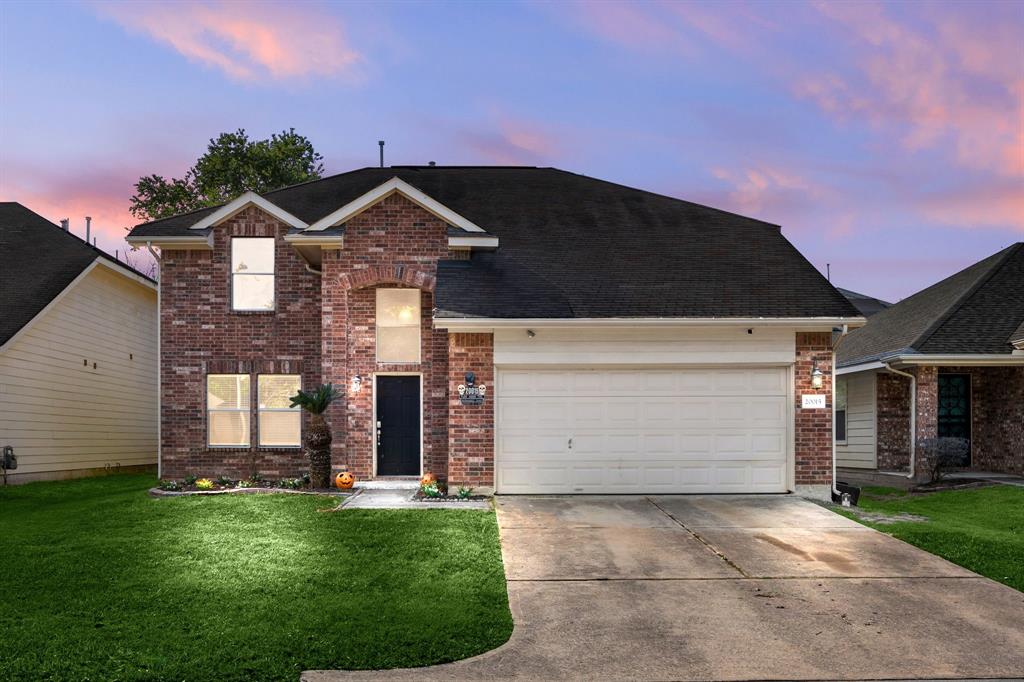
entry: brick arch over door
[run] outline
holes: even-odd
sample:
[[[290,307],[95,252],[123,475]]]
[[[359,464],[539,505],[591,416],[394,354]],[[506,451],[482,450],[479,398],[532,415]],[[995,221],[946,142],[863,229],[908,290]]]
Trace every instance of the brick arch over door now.
[[[437,279],[432,272],[425,269],[399,264],[388,264],[340,274],[338,280],[342,290],[348,291],[388,284],[405,285],[433,293]]]

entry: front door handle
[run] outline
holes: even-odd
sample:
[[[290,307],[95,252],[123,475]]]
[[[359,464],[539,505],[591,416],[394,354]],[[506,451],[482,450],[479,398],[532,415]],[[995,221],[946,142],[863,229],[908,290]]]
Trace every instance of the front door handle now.
[[[570,449],[571,450],[573,446],[573,439],[571,436],[568,441],[568,449]]]

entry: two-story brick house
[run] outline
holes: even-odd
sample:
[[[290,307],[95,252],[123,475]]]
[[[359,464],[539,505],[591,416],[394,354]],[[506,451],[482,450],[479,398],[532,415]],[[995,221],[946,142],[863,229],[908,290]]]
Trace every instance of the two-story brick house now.
[[[782,492],[800,489],[826,496],[833,478],[831,378],[833,330],[864,320],[770,223],[550,168],[425,166],[362,169],[260,195],[247,193],[229,204],[136,226],[128,241],[160,250],[161,468],[163,476],[243,474],[253,465],[266,475],[295,475],[307,467],[301,446],[302,415],[286,406],[295,389],[332,381],[343,393],[328,415],[334,434],[332,460],[364,478],[434,473],[450,482],[509,493]]]

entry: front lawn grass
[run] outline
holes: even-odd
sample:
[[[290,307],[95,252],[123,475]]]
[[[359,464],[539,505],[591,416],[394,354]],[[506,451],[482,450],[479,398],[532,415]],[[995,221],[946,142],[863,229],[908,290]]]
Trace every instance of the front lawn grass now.
[[[38,483],[0,489],[0,634],[0,680],[297,679],[302,669],[365,669],[418,666],[456,660],[484,652],[506,642],[512,630],[495,516],[492,512],[461,510],[352,510],[329,513],[316,511],[334,506],[334,499],[303,495],[231,495],[153,499],[145,491],[156,482],[150,476],[124,475],[55,483]]]
[[[919,494],[907,494],[897,490],[884,488],[864,488],[858,505],[866,511],[889,515],[903,512],[928,518],[925,522],[878,523],[858,518],[855,512],[842,511],[852,518],[994,580],[1024,591],[1024,488],[1002,485],[988,487]]]

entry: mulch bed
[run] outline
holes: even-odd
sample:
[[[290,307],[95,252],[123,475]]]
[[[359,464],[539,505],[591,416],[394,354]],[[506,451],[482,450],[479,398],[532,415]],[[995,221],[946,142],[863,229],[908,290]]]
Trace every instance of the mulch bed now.
[[[443,495],[436,497],[431,497],[423,494],[422,491],[417,491],[413,499],[419,502],[442,502],[446,503],[453,502],[465,502],[486,500],[490,497],[482,495],[472,495],[465,497]]]

